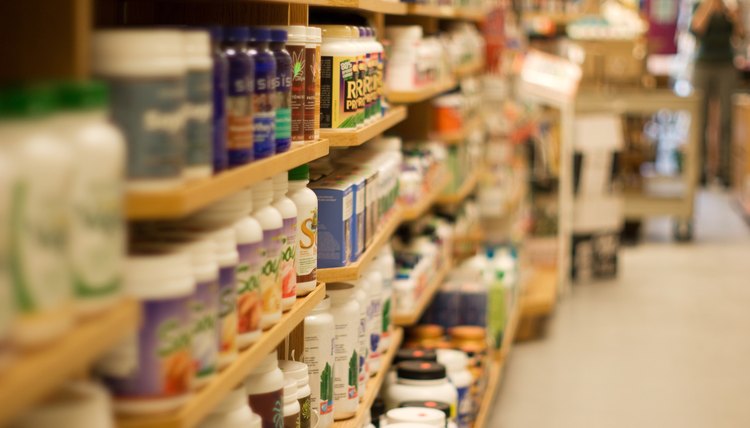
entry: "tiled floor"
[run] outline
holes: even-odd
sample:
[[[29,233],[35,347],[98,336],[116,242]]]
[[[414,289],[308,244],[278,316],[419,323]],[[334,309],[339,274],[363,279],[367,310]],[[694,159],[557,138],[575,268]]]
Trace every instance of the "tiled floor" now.
[[[574,287],[573,293],[558,305],[545,340],[517,345],[513,350],[489,425],[493,428],[635,428],[652,427],[707,428],[750,427],[750,230],[735,213],[728,197],[717,192],[706,192],[698,198],[695,243],[685,245],[671,244],[669,221],[650,221],[642,245],[621,251],[620,277],[616,281]]]

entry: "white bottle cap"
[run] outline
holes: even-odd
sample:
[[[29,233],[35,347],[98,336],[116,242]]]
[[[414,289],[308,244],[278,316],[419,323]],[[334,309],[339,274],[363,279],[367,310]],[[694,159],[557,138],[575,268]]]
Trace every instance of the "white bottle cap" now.
[[[287,171],[282,173],[276,174],[273,178],[273,185],[274,199],[278,199],[286,195],[288,191],[288,175]]]
[[[237,264],[239,260],[239,256],[237,251],[236,236],[234,229],[229,227],[216,231],[211,235],[216,245],[217,263],[218,261],[219,266],[227,266]]]
[[[273,199],[274,194],[273,187],[273,180],[269,178],[261,181],[252,188],[253,204],[257,208],[269,205]]]
[[[318,27],[306,27],[306,31],[307,41],[309,43],[321,43],[322,41],[322,29]]]
[[[279,368],[283,371],[285,375],[296,380],[298,387],[302,387],[308,383],[309,381],[308,367],[307,364],[301,362],[286,360],[278,361]]]
[[[437,361],[445,366],[448,372],[453,372],[466,370],[469,362],[466,354],[462,351],[450,349],[436,349],[437,357]]]
[[[186,64],[188,68],[203,68],[212,66],[211,51],[211,42],[209,32],[199,29],[187,29],[182,32],[183,38],[183,49],[185,56]]]
[[[423,39],[423,30],[421,26],[415,25],[411,25],[407,26],[390,26],[386,27],[386,38],[394,43],[399,43],[407,41],[417,41]]]
[[[165,249],[151,249],[140,254],[128,256],[126,263],[125,283],[127,291],[138,298],[147,299],[181,296],[193,293],[195,286],[194,278],[190,266],[189,254],[185,251],[169,251]]]
[[[403,423],[414,424],[423,424],[431,427],[440,428],[445,426],[445,413],[439,410],[423,407],[403,407],[390,410],[385,414],[388,421],[388,427],[395,426],[392,424],[399,424]]]
[[[174,30],[111,29],[95,31],[93,38],[92,55],[92,67],[95,74],[102,74],[110,76],[153,76],[181,74],[185,72],[186,65],[183,56],[183,37],[180,31]]]
[[[285,376],[285,384],[283,389],[283,393],[284,399],[285,404],[290,404],[297,401],[297,392],[298,386],[297,388],[298,383],[296,379]]]
[[[295,45],[304,44],[307,42],[307,33],[308,35],[307,27],[299,25],[295,25],[291,26],[279,26],[278,28],[286,30],[288,37],[287,44],[297,44]]]
[[[278,368],[278,363],[277,354],[275,350],[266,356],[249,374],[259,374],[266,373]]]

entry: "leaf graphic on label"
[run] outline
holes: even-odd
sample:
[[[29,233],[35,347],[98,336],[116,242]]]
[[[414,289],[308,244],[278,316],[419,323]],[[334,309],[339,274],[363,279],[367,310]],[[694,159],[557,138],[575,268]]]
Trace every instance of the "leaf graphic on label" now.
[[[304,70],[305,66],[305,54],[304,50],[300,51],[295,50],[292,55],[293,67],[293,73],[294,77],[298,77],[303,70]]]
[[[281,400],[277,400],[274,405],[273,412],[274,416],[273,417],[274,428],[284,428],[283,413],[283,409],[282,405]]]

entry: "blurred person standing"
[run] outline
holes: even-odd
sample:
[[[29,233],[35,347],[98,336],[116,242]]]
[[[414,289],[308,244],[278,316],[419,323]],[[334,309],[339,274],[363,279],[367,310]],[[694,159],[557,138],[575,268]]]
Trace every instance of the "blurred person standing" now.
[[[698,45],[694,73],[694,85],[703,91],[703,106],[702,110],[703,128],[701,153],[703,161],[702,184],[707,182],[707,157],[708,149],[707,132],[710,100],[718,98],[720,109],[719,170],[718,177],[725,186],[729,188],[731,173],[730,168],[732,95],[738,84],[738,72],[733,64],[734,54],[733,39],[744,37],[744,26],[740,8],[735,0],[702,0],[695,7],[690,27],[691,32],[695,35]]]

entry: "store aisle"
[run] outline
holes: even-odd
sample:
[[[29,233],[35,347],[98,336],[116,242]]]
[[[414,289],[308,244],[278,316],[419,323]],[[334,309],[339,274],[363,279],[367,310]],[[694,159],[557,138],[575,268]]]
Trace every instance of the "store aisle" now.
[[[622,251],[621,272],[617,281],[575,287],[573,293],[558,306],[545,340],[520,344],[514,348],[489,425],[493,428],[616,428],[648,427],[717,428],[750,426],[750,408],[747,404],[750,385],[750,233],[731,206],[727,196],[715,191],[700,194],[697,210],[696,239],[694,245],[677,245],[670,242],[668,221],[655,221],[649,224],[644,245]]]

